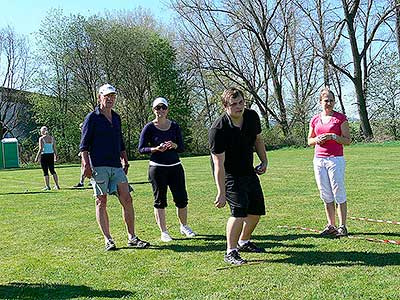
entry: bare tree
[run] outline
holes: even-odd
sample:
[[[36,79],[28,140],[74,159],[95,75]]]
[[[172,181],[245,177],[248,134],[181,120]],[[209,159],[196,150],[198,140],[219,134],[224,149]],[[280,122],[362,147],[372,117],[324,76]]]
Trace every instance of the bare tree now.
[[[182,25],[183,31],[182,37],[185,45],[193,49],[192,53],[194,57],[199,53],[201,69],[213,72],[214,76],[224,85],[234,83],[248,93],[266,120],[268,125],[270,116],[280,125],[285,136],[289,136],[290,132],[287,116],[286,106],[282,91],[282,76],[281,69],[284,62],[283,58],[285,47],[285,38],[287,29],[277,17],[277,10],[286,8],[287,2],[282,0],[271,4],[267,1],[238,0],[230,2],[214,2],[203,0],[182,0],[173,2],[173,7],[184,21]]]
[[[18,127],[21,114],[25,112],[27,101],[25,97],[26,95],[21,91],[26,90],[31,82],[32,76],[34,69],[33,61],[31,57],[29,45],[25,37],[17,35],[10,26],[0,30],[0,120],[5,127],[11,132]]]

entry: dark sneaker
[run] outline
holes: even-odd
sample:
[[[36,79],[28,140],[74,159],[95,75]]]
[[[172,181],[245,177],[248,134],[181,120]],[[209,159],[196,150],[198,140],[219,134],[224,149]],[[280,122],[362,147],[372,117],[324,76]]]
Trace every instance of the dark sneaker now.
[[[338,227],[336,235],[338,237],[343,237],[348,236],[348,232],[346,226],[344,225],[342,225]]]
[[[239,251],[234,250],[227,254],[225,254],[224,259],[225,262],[230,264],[237,265],[241,265],[247,263],[247,261],[241,258],[238,252]]]
[[[140,240],[138,237],[135,237],[135,238],[128,240],[128,246],[131,247],[142,248],[146,248],[150,246],[150,243],[145,241]]]
[[[260,253],[264,253],[266,252],[264,248],[257,247],[255,244],[250,241],[248,241],[248,242],[241,246],[238,246],[238,250],[241,252],[247,252]]]
[[[338,232],[337,228],[335,226],[331,225],[327,225],[320,233],[320,236],[324,237],[327,236],[336,236]]]
[[[113,240],[109,240],[106,242],[105,249],[107,251],[109,251],[116,250],[116,246]]]
[[[72,187],[77,188],[84,187],[84,184],[83,183],[79,183],[77,184]]]

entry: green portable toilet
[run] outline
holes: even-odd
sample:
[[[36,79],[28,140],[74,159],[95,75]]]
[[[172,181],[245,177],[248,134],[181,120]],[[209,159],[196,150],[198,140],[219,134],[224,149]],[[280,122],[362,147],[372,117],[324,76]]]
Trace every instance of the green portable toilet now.
[[[4,167],[3,151],[3,146],[1,145],[3,145],[1,142],[0,147],[0,169],[3,169]]]
[[[1,142],[3,167],[6,168],[18,168],[19,166],[19,157],[18,140],[15,138],[5,138],[1,140]]]

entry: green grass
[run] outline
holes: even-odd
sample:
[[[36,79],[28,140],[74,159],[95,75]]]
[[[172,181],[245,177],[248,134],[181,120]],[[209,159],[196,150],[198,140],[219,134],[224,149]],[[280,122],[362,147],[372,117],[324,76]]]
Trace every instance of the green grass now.
[[[267,249],[267,254],[243,254],[251,263],[240,267],[231,267],[223,262],[225,225],[229,212],[227,208],[220,210],[213,207],[215,188],[211,174],[209,157],[183,158],[189,196],[189,223],[199,236],[194,239],[180,238],[172,200],[167,210],[167,220],[171,235],[177,239],[168,245],[159,242],[159,233],[153,217],[151,188],[147,181],[147,161],[132,162],[129,177],[136,190],[133,194],[138,235],[152,243],[152,249],[140,250],[125,248],[126,236],[119,203],[115,197],[109,199],[109,211],[112,233],[120,250],[108,253],[103,251],[103,241],[96,223],[91,189],[75,190],[69,188],[79,179],[79,166],[57,166],[61,187],[60,191],[40,192],[43,185],[41,169],[0,170],[0,299],[256,299],[399,299],[400,246],[345,238],[339,240],[318,238],[314,232],[279,229],[278,225],[301,226],[320,229],[326,224],[323,208],[317,192],[312,169],[313,149],[282,149],[268,153],[270,164],[267,174],[260,177],[266,198],[267,216],[263,217],[254,235],[255,242]],[[400,220],[399,200],[400,144],[393,143],[384,145],[356,145],[345,148],[347,164],[346,181],[350,216]],[[348,220],[349,233],[360,236],[400,240],[400,226]]]

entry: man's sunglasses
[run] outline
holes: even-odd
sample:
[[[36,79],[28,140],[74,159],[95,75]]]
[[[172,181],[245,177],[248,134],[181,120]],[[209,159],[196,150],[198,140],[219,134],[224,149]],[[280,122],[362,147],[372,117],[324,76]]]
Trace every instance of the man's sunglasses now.
[[[163,105],[158,105],[153,108],[158,111],[158,110],[163,109],[163,110],[167,110],[168,107],[166,105],[162,104]]]

